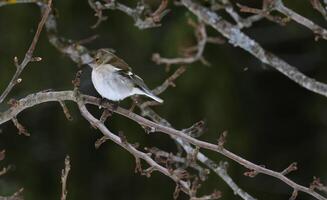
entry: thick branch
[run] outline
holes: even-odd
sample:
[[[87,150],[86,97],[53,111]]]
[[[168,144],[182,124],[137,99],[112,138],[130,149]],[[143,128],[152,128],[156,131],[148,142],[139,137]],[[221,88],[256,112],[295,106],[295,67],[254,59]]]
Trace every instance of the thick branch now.
[[[229,39],[229,43],[230,43],[236,47],[239,46],[253,55],[257,58],[262,62],[271,66],[297,83],[303,87],[311,91],[324,96],[327,97],[327,85],[307,76],[302,73],[297,69],[275,55],[267,51],[261,47],[261,45],[242,32],[240,30],[238,27],[233,25],[227,21],[223,19],[214,12],[203,6],[197,3],[192,0],[181,0],[181,3],[201,20],[219,32],[225,37]]]
[[[114,109],[111,104],[105,103],[100,106],[109,109],[134,121],[143,126],[148,127],[159,132],[165,133],[173,137],[176,137],[180,140],[185,141],[192,144],[202,148],[214,151],[223,155],[251,170],[276,178],[282,181],[291,187],[295,190],[303,192],[308,194],[320,200],[327,200],[326,198],[314,191],[308,188],[298,184],[288,178],[281,173],[266,168],[255,164],[233,153],[228,150],[217,145],[202,141],[191,137],[182,132],[169,127],[158,124],[120,107]],[[0,114],[0,125],[16,116],[25,109],[45,102],[54,101],[61,101],[68,100],[78,102],[81,109],[81,106],[79,98],[83,98],[83,103],[91,104],[99,106],[100,99],[91,96],[83,95],[80,97],[76,97],[74,91],[63,91],[61,92],[42,92],[30,95],[18,101],[16,105],[11,107],[6,111]],[[97,120],[92,119],[100,130],[107,132],[105,126]],[[115,136],[114,142],[121,142],[119,137]]]

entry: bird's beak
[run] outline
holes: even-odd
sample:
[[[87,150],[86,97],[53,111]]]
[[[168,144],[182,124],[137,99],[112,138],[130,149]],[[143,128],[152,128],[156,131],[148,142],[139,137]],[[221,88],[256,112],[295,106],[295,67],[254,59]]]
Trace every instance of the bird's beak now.
[[[92,68],[96,68],[97,64],[95,59],[93,59],[90,61],[85,63],[85,64],[90,66]]]
[[[92,59],[92,60],[84,64],[88,65],[92,64],[96,64],[95,61],[95,59]]]

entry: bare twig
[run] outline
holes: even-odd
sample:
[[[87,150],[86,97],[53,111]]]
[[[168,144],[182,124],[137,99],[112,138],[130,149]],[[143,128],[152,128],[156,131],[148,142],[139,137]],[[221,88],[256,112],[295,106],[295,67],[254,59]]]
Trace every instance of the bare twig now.
[[[220,148],[224,148],[224,144],[226,143],[227,134],[228,132],[227,131],[223,131],[223,133],[219,136],[218,141],[218,147]]]
[[[36,0],[1,0],[0,2],[0,6],[3,6],[13,4],[18,4],[25,3],[23,4],[28,3],[34,3],[38,1]]]
[[[249,171],[247,171],[243,173],[244,176],[248,176],[248,177],[252,178],[256,177],[259,173],[258,171],[252,169]]]
[[[5,155],[6,151],[5,150],[1,150],[0,153],[0,161],[4,160],[5,159]]]
[[[63,101],[59,101],[60,104],[62,108],[66,118],[68,119],[66,120],[72,121],[73,119],[73,118],[70,113],[69,110],[66,105]]]
[[[167,10],[166,9],[168,5],[168,0],[162,0],[161,3],[155,12],[154,12],[150,15],[156,23],[160,22],[161,19],[163,14],[166,14],[164,13],[169,11]]]
[[[202,121],[197,122],[190,127],[186,129],[183,129],[182,132],[184,132],[186,134],[196,138],[201,136],[203,133],[207,131],[207,126],[205,121],[204,120],[200,120]]]
[[[108,140],[109,140],[109,137],[105,136],[103,136],[95,142],[95,148],[97,149],[104,143]],[[103,123],[101,120],[100,121]]]
[[[262,19],[263,18],[262,15],[254,15],[247,18],[242,18],[234,9],[232,3],[228,0],[220,0],[219,3],[217,1],[213,0],[211,2],[211,10],[215,11],[216,10],[224,9],[237,24],[237,25],[240,29],[245,28],[249,28],[253,23],[258,21]]]
[[[321,4],[320,0],[310,0],[311,3],[314,9],[315,9],[319,12],[320,12],[322,16],[323,16],[326,21],[327,21],[327,11],[325,7]]]
[[[311,184],[310,185],[310,189],[314,190],[316,189],[323,192],[327,194],[327,186],[325,186],[322,182],[321,184],[320,178],[314,177],[313,176],[313,180]]]
[[[298,195],[298,191],[295,189],[294,189],[290,198],[288,199],[291,200],[295,200],[296,199]]]
[[[138,3],[136,8],[134,8],[134,9],[116,1],[117,0],[112,0],[110,1],[109,1],[105,4],[103,4],[101,9],[120,10],[134,19],[134,25],[140,29],[144,29],[158,27],[162,25],[159,23],[163,17],[168,13],[167,6],[168,0],[162,0],[162,1],[158,8],[154,13],[148,14],[146,13],[150,12],[147,5],[145,5],[143,1],[142,1]]]
[[[18,60],[17,58],[15,59],[16,71],[14,75],[9,83],[7,87],[1,95],[0,98],[0,103],[4,102],[3,101],[12,89],[17,83],[21,82],[21,80],[19,77],[22,72],[29,62],[34,61],[40,61],[40,57],[33,58],[33,53],[39,38],[39,36],[51,10],[51,8],[52,0],[49,0],[48,2],[46,11],[44,12],[41,20],[38,25],[38,27],[31,44],[26,54],[24,60],[20,63],[22,64],[18,64]]]
[[[24,200],[23,195],[22,197],[22,193],[24,189],[22,188],[20,189],[12,195],[10,196],[4,197],[0,196],[0,200]]]
[[[195,162],[195,160],[191,161],[190,160],[190,159],[174,155],[171,153],[166,152],[161,150],[154,147],[152,148],[146,148],[144,149],[152,154],[153,154],[156,161],[167,165],[173,163],[177,164],[175,163],[186,165],[184,166],[192,168],[198,171],[198,175],[201,180],[201,181],[205,181],[207,179],[207,175],[208,175],[210,171],[209,170],[202,167]]]
[[[61,181],[62,185],[61,192],[62,190],[61,196],[61,200],[66,200],[67,194],[68,193],[67,188],[67,179],[71,168],[70,161],[70,157],[67,155],[65,159],[65,166],[63,170],[62,168],[61,175]]]
[[[327,30],[316,24],[307,18],[304,17],[292,10],[287,7],[283,4],[282,0],[275,0],[273,1],[269,1],[272,3],[268,6],[270,6],[272,10],[276,10],[295,21],[296,22],[306,27],[311,30],[320,38],[320,37],[326,40],[327,40]]]
[[[6,167],[3,167],[0,172],[0,176],[1,176],[7,173],[12,167],[10,165]]]
[[[174,87],[176,86],[174,82],[177,78],[181,76],[186,70],[186,67],[184,66],[179,67],[170,77],[169,77],[159,86],[158,86],[154,89],[151,91],[155,94],[158,95],[162,93],[170,86]]]
[[[97,22],[93,25],[90,27],[93,28],[93,29],[98,27],[102,21],[108,20],[107,19],[107,17],[103,16],[103,11],[102,13],[103,8],[102,4],[98,1],[90,0],[88,0],[88,2],[90,6],[95,12],[95,16],[99,18],[98,19]]]
[[[290,174],[289,173],[297,170],[298,169],[297,164],[298,163],[294,162],[292,163],[285,169],[280,173],[284,175]]]
[[[197,45],[196,46],[191,48],[192,51],[196,51],[190,55],[185,56],[187,57],[177,58],[165,58],[161,57],[158,53],[153,54],[152,59],[156,64],[166,64],[167,66],[175,64],[188,64],[193,63],[200,60],[201,61],[205,64],[207,63],[203,58],[203,52],[207,42],[208,42],[208,37],[206,31],[205,24],[200,21],[197,25],[192,21],[189,22],[195,29],[197,41]],[[218,44],[224,41],[219,40],[216,40]]]
[[[102,114],[100,118],[100,120],[103,124],[107,119],[107,118],[111,116],[112,114],[112,112],[106,109],[105,109]]]
[[[236,5],[240,8],[240,10],[241,12],[250,13],[262,16],[263,17],[278,24],[282,26],[285,26],[290,20],[290,18],[289,17],[283,18],[279,16],[275,16],[270,14],[271,10],[263,9],[259,9],[253,8],[239,4]]]
[[[30,134],[27,130],[23,125],[19,123],[16,117],[14,117],[13,116],[12,121],[18,130],[18,133],[19,135],[30,136]]]
[[[20,194],[23,190],[24,189],[20,189],[19,191],[8,197],[4,197],[0,196],[0,200],[23,200],[23,199]],[[3,167],[0,171],[0,177],[6,174],[11,168],[10,164],[9,166],[5,167]],[[3,151],[0,151],[0,161],[3,161],[1,160],[5,159],[5,150],[1,150]]]

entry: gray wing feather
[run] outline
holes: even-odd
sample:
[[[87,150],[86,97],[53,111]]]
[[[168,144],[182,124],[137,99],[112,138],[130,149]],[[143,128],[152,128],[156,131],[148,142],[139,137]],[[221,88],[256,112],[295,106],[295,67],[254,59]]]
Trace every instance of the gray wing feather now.
[[[135,74],[129,71],[121,70],[119,70],[118,73],[123,76],[129,79],[135,87],[139,88],[139,89],[148,94],[155,96],[147,86],[144,82],[142,78],[141,78]]]
[[[126,71],[131,71],[131,68],[125,61],[114,55],[114,57],[110,60],[110,64],[111,64],[116,67]]]
[[[118,73],[122,76],[130,80],[130,81],[134,86],[135,87],[139,89],[145,93],[143,94],[151,98],[160,103],[163,103],[163,100],[158,97],[152,93],[152,91],[148,88],[144,82],[140,77],[129,71],[121,70],[120,70],[116,73]]]

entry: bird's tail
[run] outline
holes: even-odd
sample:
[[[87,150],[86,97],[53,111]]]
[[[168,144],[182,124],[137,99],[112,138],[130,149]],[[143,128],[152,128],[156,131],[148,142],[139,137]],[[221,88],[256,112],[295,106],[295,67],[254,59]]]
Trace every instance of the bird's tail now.
[[[145,95],[150,98],[151,98],[156,101],[160,103],[161,103],[165,102],[160,98],[149,92],[144,92],[144,96]]]
[[[149,89],[145,86],[141,88],[135,88],[134,90],[134,94],[144,95],[160,103],[161,103],[165,102],[160,98],[153,94],[150,89]]]

